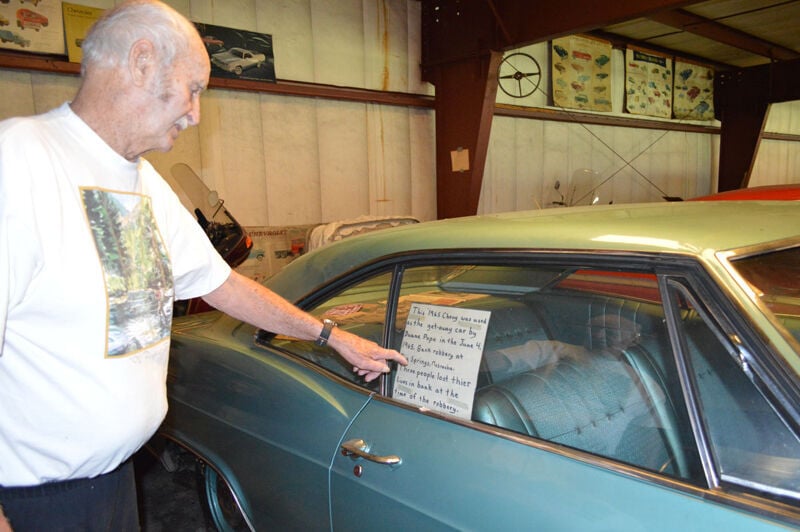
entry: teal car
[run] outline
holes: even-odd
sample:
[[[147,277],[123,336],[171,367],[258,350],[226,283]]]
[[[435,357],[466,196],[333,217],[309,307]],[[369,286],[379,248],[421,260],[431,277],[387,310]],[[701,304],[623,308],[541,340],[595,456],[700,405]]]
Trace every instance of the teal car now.
[[[737,530],[758,531],[800,527],[800,206],[795,202],[745,202],[694,202],[565,208],[454,219],[403,226],[346,239],[301,256],[265,284],[321,319],[404,353],[410,363],[366,384],[330,348],[256,329],[215,311],[175,320],[168,380],[170,409],[160,434],[198,459],[203,497],[219,530]]]

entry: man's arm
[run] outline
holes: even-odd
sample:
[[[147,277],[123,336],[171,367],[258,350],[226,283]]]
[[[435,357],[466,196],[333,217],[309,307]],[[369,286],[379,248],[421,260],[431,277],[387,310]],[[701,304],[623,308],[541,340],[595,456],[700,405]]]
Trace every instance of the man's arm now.
[[[277,294],[258,283],[232,270],[230,276],[220,287],[203,297],[206,302],[231,316],[268,331],[304,340],[316,340],[324,325],[316,318],[293,305]],[[386,361],[393,360],[405,365],[407,360],[397,351],[385,349],[370,341],[334,327],[327,343],[353,365],[353,370],[369,381],[390,370]]]

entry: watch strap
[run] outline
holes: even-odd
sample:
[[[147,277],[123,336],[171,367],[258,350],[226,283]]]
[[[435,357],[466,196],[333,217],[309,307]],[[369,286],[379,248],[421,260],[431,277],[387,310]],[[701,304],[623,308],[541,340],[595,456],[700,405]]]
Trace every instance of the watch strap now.
[[[315,342],[317,346],[321,347],[326,345],[329,339],[332,329],[337,326],[337,323],[329,319],[323,319],[323,327],[318,337]]]

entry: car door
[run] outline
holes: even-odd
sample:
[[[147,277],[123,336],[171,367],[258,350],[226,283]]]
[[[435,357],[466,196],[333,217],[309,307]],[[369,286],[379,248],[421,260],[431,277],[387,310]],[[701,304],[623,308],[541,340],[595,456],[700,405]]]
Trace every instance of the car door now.
[[[386,341],[404,351],[419,379],[402,380],[397,369],[348,426],[332,465],[330,487],[332,529],[337,530],[664,530],[697,529],[755,530],[781,528],[774,521],[754,515],[761,503],[720,490],[711,490],[683,398],[681,377],[677,371],[655,273],[644,265],[620,273],[620,267],[587,269],[584,257],[580,267],[548,262],[535,266],[507,263],[423,265],[405,270]],[[445,345],[466,345],[457,330],[419,319],[419,308],[428,308],[430,316],[449,316],[462,325],[477,311],[490,314],[478,351],[480,363],[472,375],[446,373],[461,362],[414,361],[429,351],[438,357],[446,353]],[[454,415],[436,406],[447,399],[417,401],[416,394],[405,393],[403,401],[397,400],[398,383],[415,390],[426,390],[426,369],[433,367],[431,382],[470,382],[466,415]],[[426,339],[413,345],[406,341],[413,323],[424,331],[412,336]],[[460,360],[457,348],[450,360]]]
[[[340,451],[333,464],[331,486],[333,530],[357,531],[362,530],[583,530],[775,530],[777,525],[728,507],[704,501],[701,496],[691,496],[667,482],[659,483],[654,477],[598,459],[567,450],[484,431],[481,427],[464,425],[374,398],[349,428],[343,442],[362,440],[368,444],[371,457],[364,458]],[[403,461],[398,467],[374,460],[394,455]]]
[[[370,397],[368,391],[346,386],[305,362],[279,353],[280,345],[290,341],[280,339],[258,340],[256,348],[244,347],[252,343],[254,329],[226,316],[210,313],[193,317],[174,333],[170,370],[170,409],[162,431],[200,457],[217,475],[205,476],[205,496],[214,486],[208,483],[218,478],[227,483],[253,530],[325,530],[329,528],[328,475],[331,459],[344,430]],[[233,341],[224,338],[209,342],[203,337],[209,327],[218,331],[231,331]],[[314,342],[295,342],[294,347],[312,357]],[[225,503],[214,498],[212,508]]]

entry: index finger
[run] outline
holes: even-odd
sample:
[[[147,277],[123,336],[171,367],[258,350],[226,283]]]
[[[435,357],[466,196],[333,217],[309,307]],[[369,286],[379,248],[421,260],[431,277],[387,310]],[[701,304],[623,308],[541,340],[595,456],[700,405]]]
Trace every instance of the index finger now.
[[[404,366],[408,364],[407,360],[402,354],[395,350],[387,349],[386,351],[387,355],[384,358],[387,360],[393,360]]]

